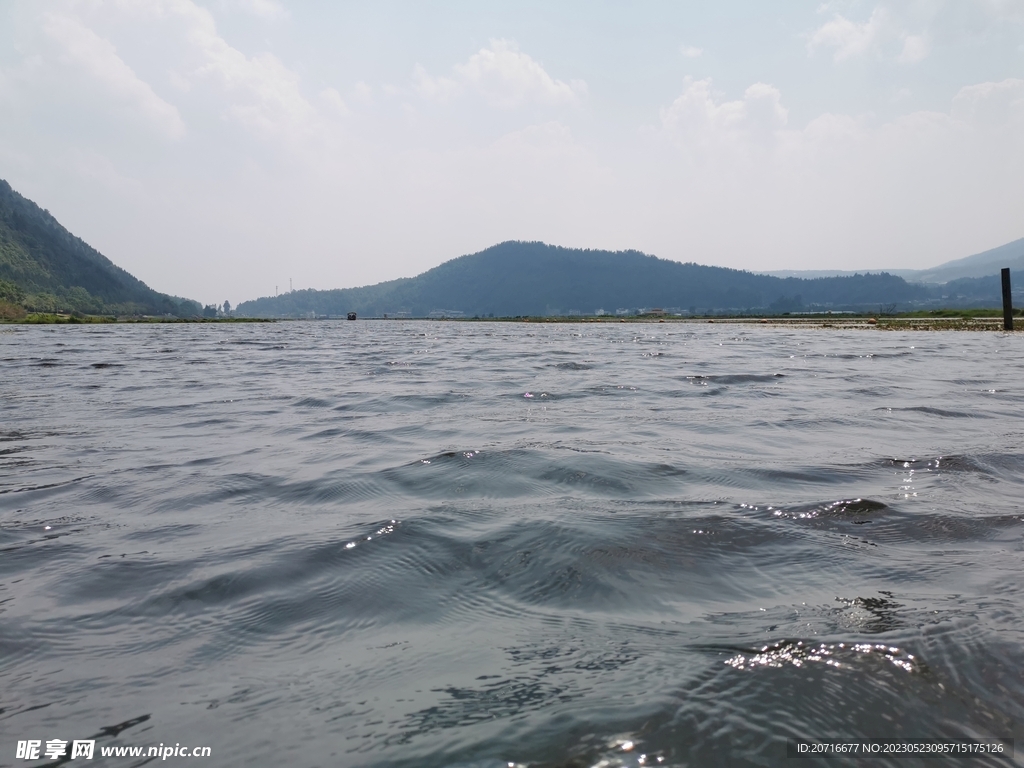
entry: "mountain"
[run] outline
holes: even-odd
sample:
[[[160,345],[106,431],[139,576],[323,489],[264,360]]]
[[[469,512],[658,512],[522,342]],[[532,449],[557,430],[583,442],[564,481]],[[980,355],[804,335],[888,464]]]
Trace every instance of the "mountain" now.
[[[1002,267],[1009,267],[1012,274],[1020,274],[1024,277],[1024,237],[1010,243],[973,255],[947,262],[931,269],[916,271],[910,279],[916,282],[944,284],[962,278],[981,278],[999,274]]]
[[[469,316],[503,316],[565,314],[577,311],[590,315],[600,308],[612,312],[620,308],[674,308],[701,313],[717,311],[781,312],[833,308],[878,310],[879,306],[922,304],[934,298],[930,290],[886,273],[812,279],[781,278],[732,269],[665,260],[635,251],[616,252],[562,248],[538,242],[509,241],[447,262],[418,276],[357,288],[319,291],[305,290],[244,302],[235,309],[239,314],[253,316],[341,315],[351,311],[370,316],[403,312],[415,317],[441,310],[457,310]]]
[[[964,278],[977,279],[999,274],[1001,269],[1005,267],[1010,268],[1012,274],[1024,274],[1024,237],[1012,242],[977,254],[946,262],[935,267],[921,270],[889,270],[890,274],[900,276],[910,282],[930,284],[945,284]],[[764,274],[780,277],[812,278],[855,274],[854,272],[841,270],[782,270],[766,272]]]
[[[190,316],[202,313],[202,307],[196,302],[158,293],[111,261],[60,225],[51,214],[12,189],[6,181],[0,179],[0,302],[19,303],[34,311],[77,311],[87,313],[137,314]]]

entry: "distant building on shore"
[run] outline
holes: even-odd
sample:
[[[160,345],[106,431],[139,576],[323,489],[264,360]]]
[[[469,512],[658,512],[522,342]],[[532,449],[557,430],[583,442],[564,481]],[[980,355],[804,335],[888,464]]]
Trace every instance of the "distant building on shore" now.
[[[432,319],[447,319],[464,318],[465,316],[465,312],[458,310],[440,309],[436,309],[430,312],[429,312],[427,316]]]

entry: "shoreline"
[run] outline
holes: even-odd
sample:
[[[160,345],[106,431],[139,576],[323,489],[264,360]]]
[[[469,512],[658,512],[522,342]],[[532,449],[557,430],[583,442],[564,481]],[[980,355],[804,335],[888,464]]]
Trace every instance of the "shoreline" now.
[[[699,324],[744,325],[851,330],[986,331],[1004,332],[1002,316],[969,316],[965,315],[936,317],[920,316],[837,316],[821,315],[802,317],[772,316],[662,317],[650,316],[616,317],[542,317],[538,316],[489,318],[394,318],[371,317],[353,321],[330,318],[162,318],[155,317],[119,318],[108,316],[77,316],[48,314],[30,314],[23,318],[0,320],[0,325],[83,325],[106,324],[142,325],[151,324],[219,324],[297,322],[409,322],[506,323],[565,324]],[[1024,330],[1024,318],[1020,318],[1015,331]]]
[[[200,324],[205,323],[275,323],[278,319],[268,318],[203,318],[151,317],[147,316],[137,317],[119,317],[103,315],[87,315],[79,316],[57,313],[30,313],[20,318],[0,318],[0,325],[84,325],[107,324],[167,324],[190,323]]]

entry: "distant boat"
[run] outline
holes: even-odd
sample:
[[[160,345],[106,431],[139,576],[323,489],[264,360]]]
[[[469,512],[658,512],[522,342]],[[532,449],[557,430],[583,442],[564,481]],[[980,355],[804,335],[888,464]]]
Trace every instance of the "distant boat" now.
[[[357,313],[355,312],[348,312],[347,315],[347,320],[352,321],[356,320],[357,318]]]

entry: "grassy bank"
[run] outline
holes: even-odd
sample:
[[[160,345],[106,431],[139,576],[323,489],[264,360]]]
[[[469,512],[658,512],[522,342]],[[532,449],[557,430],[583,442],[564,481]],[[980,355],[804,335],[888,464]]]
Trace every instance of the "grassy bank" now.
[[[77,315],[58,313],[26,313],[19,317],[0,317],[0,324],[43,324],[47,325],[66,324],[142,324],[185,323],[253,323],[276,322],[275,320],[252,318],[199,318],[149,317],[120,317],[104,315]]]

